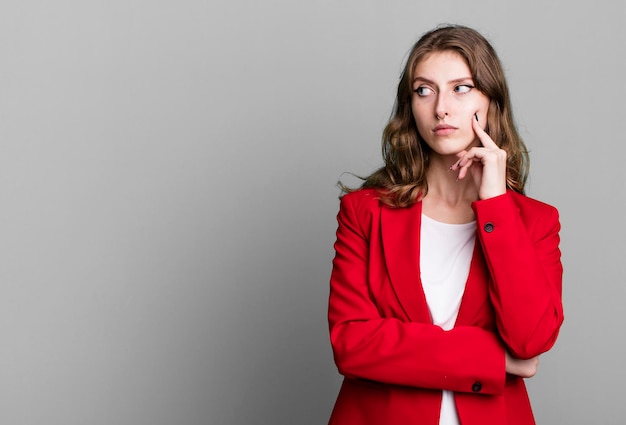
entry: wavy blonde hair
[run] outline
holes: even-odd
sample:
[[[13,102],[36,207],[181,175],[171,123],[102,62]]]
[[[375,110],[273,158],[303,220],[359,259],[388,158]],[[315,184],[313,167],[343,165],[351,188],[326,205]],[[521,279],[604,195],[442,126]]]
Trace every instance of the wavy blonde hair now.
[[[416,65],[433,52],[451,51],[459,54],[466,62],[470,70],[475,87],[490,99],[490,103],[487,117],[488,125],[486,130],[497,145],[507,153],[507,187],[522,194],[528,175],[529,159],[526,147],[515,126],[513,119],[508,88],[500,60],[490,43],[480,34],[471,28],[455,25],[445,25],[437,28],[423,35],[412,48],[409,55],[397,89],[397,95],[392,116],[383,132],[382,147],[384,166],[365,178],[362,187],[378,188],[383,203],[395,207],[404,207],[412,205],[429,191],[426,175],[428,169],[430,149],[418,133],[411,106],[411,100],[413,95],[412,84]],[[346,193],[354,190],[341,185]]]

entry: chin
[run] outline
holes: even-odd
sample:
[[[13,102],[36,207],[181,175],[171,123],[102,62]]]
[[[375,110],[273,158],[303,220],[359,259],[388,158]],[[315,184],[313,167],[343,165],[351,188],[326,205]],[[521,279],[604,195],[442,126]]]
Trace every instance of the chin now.
[[[431,152],[437,155],[444,156],[455,156],[462,151],[467,150],[475,145],[471,143],[469,144],[456,144],[453,146],[449,145],[447,146],[443,146],[439,145],[434,147],[430,147]]]

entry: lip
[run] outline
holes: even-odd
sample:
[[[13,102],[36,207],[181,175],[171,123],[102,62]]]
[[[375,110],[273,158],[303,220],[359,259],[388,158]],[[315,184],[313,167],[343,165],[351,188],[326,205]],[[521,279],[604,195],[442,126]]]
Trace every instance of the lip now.
[[[436,135],[443,136],[451,134],[459,128],[449,125],[444,124],[440,124],[433,128],[433,131]]]

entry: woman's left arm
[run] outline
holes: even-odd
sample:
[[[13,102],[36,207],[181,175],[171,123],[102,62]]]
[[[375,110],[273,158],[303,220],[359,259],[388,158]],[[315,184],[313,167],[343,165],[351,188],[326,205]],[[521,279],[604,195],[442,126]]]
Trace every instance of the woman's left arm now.
[[[475,210],[479,238],[492,279],[489,290],[491,300],[495,309],[498,330],[510,353],[517,358],[526,359],[536,356],[550,349],[555,342],[563,319],[562,300],[562,265],[560,260],[559,239],[560,224],[557,209],[527,198],[519,198],[525,205],[523,209],[518,206],[512,193],[507,192],[503,195],[474,202],[471,207]]]

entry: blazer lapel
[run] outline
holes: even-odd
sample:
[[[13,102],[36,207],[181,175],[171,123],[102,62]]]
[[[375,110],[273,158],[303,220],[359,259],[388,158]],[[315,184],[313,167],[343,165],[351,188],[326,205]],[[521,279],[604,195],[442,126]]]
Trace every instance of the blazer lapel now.
[[[486,318],[484,304],[489,303],[488,284],[490,278],[478,237],[476,236],[473,255],[465,288],[455,325],[476,325],[483,322]]]
[[[432,323],[429,311],[420,280],[419,257],[420,233],[422,204],[419,202],[410,207],[404,208],[394,208],[382,207],[381,212],[381,233],[385,260],[391,283],[398,299],[410,321],[426,323]]]

